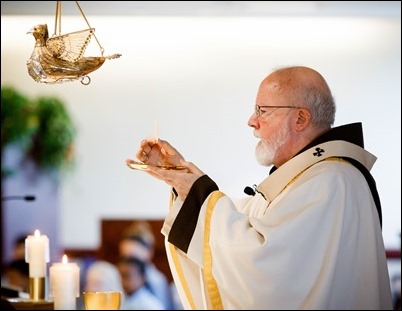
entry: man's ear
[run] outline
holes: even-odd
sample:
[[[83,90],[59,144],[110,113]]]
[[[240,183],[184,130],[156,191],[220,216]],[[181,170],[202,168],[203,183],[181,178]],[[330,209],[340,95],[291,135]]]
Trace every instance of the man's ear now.
[[[311,121],[311,112],[307,109],[301,108],[297,110],[296,129],[298,131],[302,131],[306,129],[309,125]]]

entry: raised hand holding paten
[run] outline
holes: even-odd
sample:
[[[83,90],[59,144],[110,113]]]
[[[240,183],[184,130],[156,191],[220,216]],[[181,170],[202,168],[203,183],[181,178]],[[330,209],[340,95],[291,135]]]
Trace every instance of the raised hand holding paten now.
[[[158,139],[144,139],[141,143],[139,148],[136,154],[137,159],[146,164],[153,165],[159,165],[180,166],[182,161],[184,161],[184,157],[172,146],[168,142],[164,140]]]
[[[152,176],[164,181],[171,186],[176,189],[178,196],[183,200],[186,198],[193,184],[198,178],[205,174],[191,162],[186,162],[181,154],[172,146],[167,141],[159,139],[144,139],[141,143],[136,155],[137,159],[143,163],[143,167],[135,167],[145,171]],[[127,163],[129,167],[133,168],[132,163]]]

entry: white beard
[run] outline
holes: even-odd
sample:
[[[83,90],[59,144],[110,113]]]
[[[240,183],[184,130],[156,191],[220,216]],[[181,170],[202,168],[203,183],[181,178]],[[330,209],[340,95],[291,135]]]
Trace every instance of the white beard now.
[[[284,123],[282,127],[278,129],[278,130],[273,136],[270,140],[260,140],[256,147],[255,154],[258,163],[263,166],[271,166],[275,158],[276,153],[281,146],[285,143],[289,136],[289,130],[287,124],[288,123]],[[255,129],[254,134],[256,137],[260,138],[260,135]]]

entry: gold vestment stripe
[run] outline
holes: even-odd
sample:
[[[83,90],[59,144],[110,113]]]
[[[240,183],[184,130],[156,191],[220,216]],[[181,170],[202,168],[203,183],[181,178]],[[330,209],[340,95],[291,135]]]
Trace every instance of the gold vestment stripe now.
[[[188,285],[183,272],[178,256],[176,248],[173,244],[169,243],[169,248],[175,267],[177,273],[181,283],[184,292],[192,310],[196,310],[196,306],[195,304]],[[176,197],[173,192],[172,192],[170,200],[169,208],[171,208],[173,204],[173,201]]]
[[[206,212],[204,234],[204,278],[206,283],[206,287],[210,301],[213,310],[223,310],[223,306],[218,287],[216,282],[212,274],[212,258],[210,246],[209,244],[210,240],[210,234],[212,214],[217,201],[225,195],[219,191],[214,191],[210,196],[207,207]]]

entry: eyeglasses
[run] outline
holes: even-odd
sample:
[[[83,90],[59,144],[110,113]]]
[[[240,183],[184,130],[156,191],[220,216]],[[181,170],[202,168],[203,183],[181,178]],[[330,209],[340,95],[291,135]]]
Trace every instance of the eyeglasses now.
[[[264,106],[256,105],[255,108],[255,114],[258,118],[259,117],[263,114],[268,112],[260,108],[272,108],[276,109],[283,108],[298,109],[302,107],[292,106]],[[272,111],[272,112],[268,114],[268,115],[272,114],[275,110]]]

